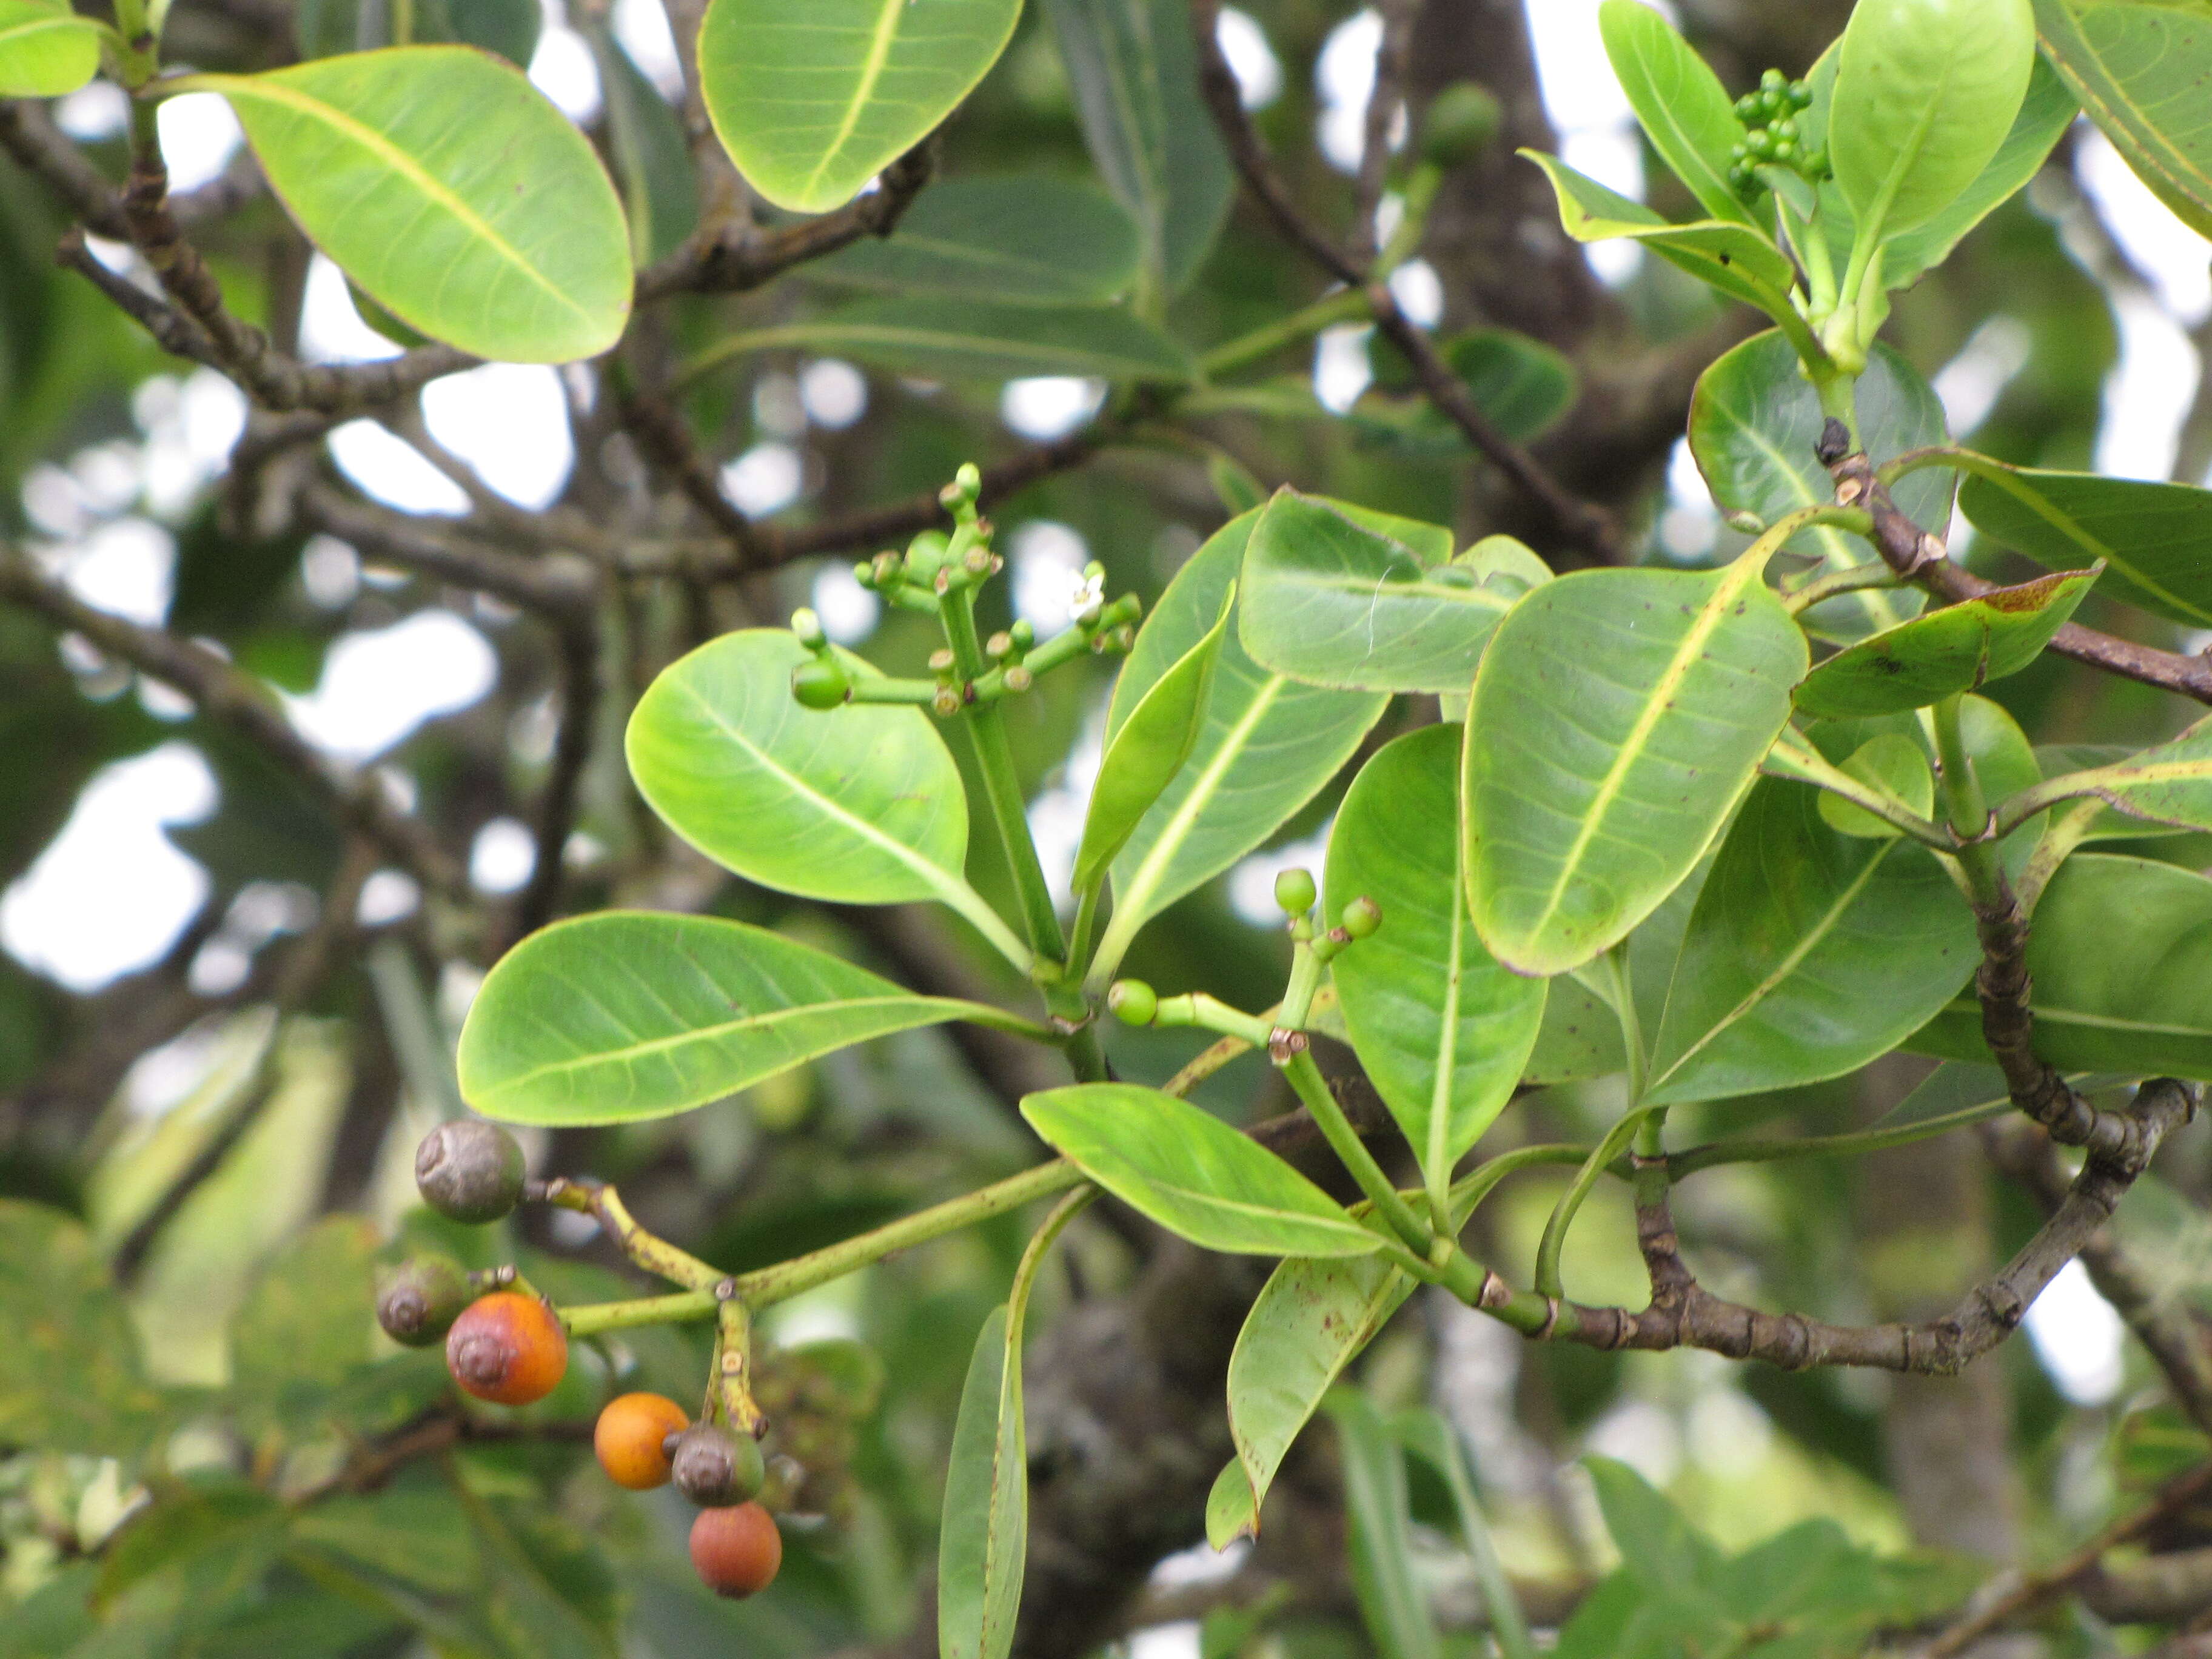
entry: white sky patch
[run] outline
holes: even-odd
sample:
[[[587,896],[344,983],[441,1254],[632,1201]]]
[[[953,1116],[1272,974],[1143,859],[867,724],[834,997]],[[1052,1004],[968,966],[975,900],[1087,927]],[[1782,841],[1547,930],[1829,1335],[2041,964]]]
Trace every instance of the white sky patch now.
[[[73,594],[88,605],[148,627],[159,627],[165,621],[173,593],[175,549],[173,536],[160,526],[143,518],[125,517],[98,526],[64,556],[61,579]]]
[[[2096,471],[2117,477],[2157,480],[2167,477],[2175,459],[2180,429],[2195,395],[2200,367],[2197,350],[2179,323],[2157,301],[2138,289],[2128,287],[2112,290],[2111,300],[2119,337],[2119,358],[2105,381],[2101,416],[2094,464]]]
[[[1340,415],[1350,408],[1371,383],[1374,375],[1367,346],[1373,331],[1370,325],[1337,324],[1322,331],[1316,341],[1312,374],[1315,397],[1327,409]]]
[[[322,609],[337,611],[350,605],[359,592],[362,569],[357,553],[350,544],[326,534],[319,533],[311,538],[303,548],[301,563],[301,580],[310,600]]]
[[[1127,1641],[1128,1659],[1200,1659],[1203,1652],[1202,1628],[1199,1621],[1188,1620],[1149,1627],[1132,1633]]]
[[[488,488],[526,509],[540,512],[559,500],[575,460],[567,402],[556,370],[545,365],[490,363],[432,381],[422,392],[422,416],[430,434],[448,451],[468,463]]]
[[[1249,854],[1233,867],[1229,875],[1229,897],[1232,909],[1246,924],[1261,927],[1276,927],[1284,922],[1285,915],[1273,894],[1277,877],[1291,868],[1303,868],[1314,875],[1317,883],[1322,872],[1334,817],[1310,836]]]
[[[1717,532],[1720,515],[1686,437],[1677,441],[1671,453],[1667,474],[1668,503],[1662,511],[1656,527],[1657,540],[1667,553],[1678,560],[1692,561],[1711,551]]]
[[[830,562],[820,569],[811,585],[810,602],[820,619],[825,634],[834,643],[852,647],[872,635],[881,617],[881,600],[875,592],[861,584],[851,565]]]
[[[664,96],[672,101],[682,96],[684,79],[677,46],[661,0],[615,0],[611,15],[611,32],[633,62]]]
[[[1001,420],[1015,434],[1038,441],[1049,441],[1071,433],[1087,422],[1103,404],[1106,389],[1104,381],[1083,377],[1047,376],[1012,380],[1003,387],[1000,403]]]
[[[557,0],[544,0],[544,25],[527,72],[532,83],[576,124],[586,126],[597,118],[603,103],[597,65],[583,37],[568,26],[565,9]]]
[[[410,445],[373,420],[362,418],[345,422],[333,430],[326,440],[331,457],[341,471],[371,498],[401,511],[412,514],[459,516],[468,512],[469,501],[463,489]]]
[[[1559,136],[1561,157],[1568,165],[1632,198],[1642,200],[1644,191],[1642,152],[1632,111],[1605,54],[1597,23],[1599,0],[1528,0],[1525,9],[1545,108]],[[1643,251],[1631,241],[1593,243],[1583,251],[1596,275],[1616,286],[1634,274]]]
[[[1219,12],[1216,36],[1222,52],[1238,83],[1241,104],[1248,110],[1267,109],[1279,96],[1283,85],[1283,70],[1261,25],[1248,13],[1237,8],[1224,6]]]
[[[294,724],[310,742],[343,760],[362,763],[396,745],[429,720],[468,708],[487,694],[496,681],[497,665],[492,649],[477,630],[448,610],[420,611],[385,629],[349,633],[335,641],[326,655],[319,684],[312,694],[286,699]]]
[[[469,864],[470,881],[479,890],[494,896],[518,891],[530,880],[536,866],[536,840],[527,825],[510,816],[491,819],[480,829],[473,841]]]
[[[157,107],[157,121],[162,153],[168,169],[170,188],[174,191],[189,191],[217,179],[243,140],[242,130],[225,98],[216,93],[194,93],[166,99]]]
[[[799,498],[805,481],[804,459],[798,450],[787,443],[774,441],[755,445],[724,467],[720,477],[723,491],[734,506],[749,519],[762,519],[784,508]]]
[[[1092,792],[1102,764],[1106,719],[1110,700],[1103,694],[1092,707],[1076,740],[1060,767],[1051,775],[1043,791],[1029,805],[1025,815],[1054,904],[1064,909],[1072,901],[1072,877]]]
[[[2060,1391],[2077,1405],[2099,1406],[2116,1397],[2123,1382],[2123,1324],[2119,1316],[2095,1290],[2079,1261],[2069,1261],[2028,1310],[2024,1323],[2038,1356]]]
[[[214,369],[202,367],[183,379],[160,374],[140,383],[131,397],[134,416],[145,437],[142,459],[144,498],[149,507],[159,516],[173,520],[183,515],[223,467],[246,426],[247,408],[244,396],[230,380]]]
[[[2212,313],[2212,245],[2183,222],[2144,185],[2105,136],[2085,120],[2077,125],[2076,175],[2110,232],[2134,265],[2151,281],[2166,307],[2183,324],[2192,326]]]
[[[53,108],[56,124],[64,134],[81,142],[94,143],[119,136],[128,124],[129,96],[115,83],[100,78],[62,99]]]
[[[373,927],[388,925],[410,915],[420,902],[421,892],[418,883],[405,872],[393,869],[382,869],[373,872],[364,882],[356,908],[356,920],[361,926]]]
[[[799,391],[804,411],[812,422],[830,431],[846,429],[860,419],[868,407],[868,389],[865,375],[851,363],[837,359],[821,359],[807,364],[799,375]]]
[[[312,256],[303,291],[300,337],[301,356],[311,362],[353,362],[380,360],[399,356],[403,348],[363,322],[339,267],[319,252]]]
[[[1932,386],[1944,407],[1947,422],[1953,437],[1964,440],[1989,416],[2006,386],[2027,362],[2033,346],[2033,332],[2018,319],[2000,314],[1990,318],[1979,325],[1955,356],[1932,377]]]
[[[1629,1465],[1655,1485],[1663,1486],[1681,1467],[1684,1439],[1675,1416],[1652,1401],[1632,1399],[1612,1407],[1594,1424],[1585,1440],[1587,1449]]]
[[[200,822],[215,811],[220,797],[215,778],[197,748],[173,741],[140,756],[104,767],[84,789],[58,836],[0,899],[0,945],[23,963],[82,994],[158,961],[206,900],[210,884],[205,872],[162,835],[162,826]]]
[[[1399,266],[1389,278],[1389,289],[1409,319],[1418,326],[1432,329],[1442,319],[1445,297],[1442,280],[1433,266],[1425,259],[1413,258]]]
[[[1364,149],[1366,111],[1375,84],[1376,55],[1383,36],[1382,20],[1374,9],[1365,8],[1336,27],[1327,38],[1315,64],[1315,84],[1322,106],[1316,126],[1316,142],[1325,159],[1337,170],[1349,173],[1358,171]]]
[[[1012,568],[1012,600],[1017,616],[1035,629],[1042,640],[1070,625],[1072,600],[1091,554],[1085,539],[1069,526],[1040,519],[1022,524],[1008,538],[1007,551]]]

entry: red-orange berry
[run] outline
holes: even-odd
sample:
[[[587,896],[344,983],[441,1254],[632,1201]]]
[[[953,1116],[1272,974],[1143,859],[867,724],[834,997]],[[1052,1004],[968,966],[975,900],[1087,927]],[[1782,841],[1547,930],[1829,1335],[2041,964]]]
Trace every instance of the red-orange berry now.
[[[702,1510],[696,1519],[690,1537],[690,1549],[694,1566],[703,1583],[720,1595],[740,1599],[755,1594],[772,1582],[780,1568],[782,1553],[781,1537],[771,1515],[757,1501],[736,1506]]]
[[[668,1481],[672,1465],[665,1445],[690,1425],[687,1413],[676,1401],[653,1393],[628,1393],[610,1401],[600,1413],[594,1427],[594,1450],[601,1466],[617,1484],[631,1490],[648,1490]]]
[[[447,1336],[447,1357],[449,1371],[464,1391],[481,1399],[509,1405],[527,1405],[548,1395],[564,1376],[568,1352],[565,1333],[552,1309],[541,1299],[510,1291],[481,1297],[461,1314]]]

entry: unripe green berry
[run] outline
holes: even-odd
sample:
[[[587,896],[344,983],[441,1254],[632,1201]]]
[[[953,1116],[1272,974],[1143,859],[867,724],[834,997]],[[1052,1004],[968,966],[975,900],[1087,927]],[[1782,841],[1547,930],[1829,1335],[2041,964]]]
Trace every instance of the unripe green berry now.
[[[1153,988],[1143,981],[1125,979],[1115,982],[1109,988],[1107,1000],[1109,1007],[1124,1024],[1139,1027],[1151,1024],[1158,1015],[1158,1000]]]
[[[817,711],[836,708],[848,700],[851,683],[842,668],[832,659],[817,657],[796,666],[792,673],[792,687],[794,697],[804,707]]]
[[[1472,81],[1461,81],[1445,87],[1431,100],[1421,118],[1420,151],[1423,159],[1441,167],[1456,167],[1475,160],[1496,141],[1504,120],[1499,101],[1488,89]]]
[[[1778,68],[1770,68],[1763,72],[1759,84],[1760,90],[1764,93],[1776,93],[1786,90],[1790,84],[1788,78]]]
[[[441,1342],[453,1323],[476,1297],[462,1267],[449,1256],[434,1254],[410,1258],[382,1276],[376,1309],[380,1326],[394,1340],[410,1347],[430,1346]]]
[[[714,1422],[699,1422],[676,1436],[670,1456],[672,1482],[690,1500],[703,1508],[722,1508],[749,1501],[760,1489],[765,1478],[764,1463],[757,1442]]]
[[[1379,907],[1371,897],[1362,896],[1353,899],[1346,907],[1340,921],[1341,927],[1353,940],[1371,937],[1382,924],[1382,915]]]
[[[818,615],[812,609],[802,607],[793,614],[790,623],[793,631],[801,644],[810,650],[819,650],[826,642],[826,635]]]
[[[1755,120],[1760,111],[1761,106],[1758,95],[1754,93],[1747,93],[1736,100],[1734,105],[1734,112],[1739,120],[1747,123]]]
[[[496,1221],[511,1212],[520,1200],[526,1172],[523,1152],[513,1136],[501,1127],[482,1119],[463,1118],[441,1124],[424,1138],[418,1148],[415,1168],[419,1192],[430,1206],[453,1220],[478,1224]]]
[[[1303,915],[1310,910],[1316,902],[1317,895],[1316,884],[1310,873],[1303,868],[1290,868],[1279,873],[1273,885],[1273,894],[1279,906],[1289,915]]]

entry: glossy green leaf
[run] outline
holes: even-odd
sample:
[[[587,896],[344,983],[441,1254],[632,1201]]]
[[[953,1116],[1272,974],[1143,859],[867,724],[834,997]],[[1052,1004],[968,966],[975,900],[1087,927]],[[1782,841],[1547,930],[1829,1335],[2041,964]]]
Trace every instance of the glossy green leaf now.
[[[1931,706],[1944,697],[2020,672],[2030,665],[2075,611],[2101,570],[2101,565],[2083,572],[2046,575],[2017,586],[1994,588],[1975,598],[1943,607],[1852,644],[1816,666],[1795,693],[1798,708],[1814,716],[1850,718],[1875,715]]]
[[[1233,1456],[1220,1470],[1210,1489],[1206,1509],[1206,1529],[1209,1546],[1217,1551],[1224,1550],[1238,1538],[1256,1537],[1259,1528],[1258,1503],[1242,1463]]]
[[[112,1455],[134,1454],[162,1424],[163,1395],[147,1380],[130,1313],[84,1227],[58,1209],[0,1199],[0,1316],[11,1336],[0,1348],[0,1441],[17,1448]]]
[[[2003,1074],[1995,1065],[1946,1061],[1869,1128],[1885,1129],[1963,1126],[2014,1110]],[[2075,1072],[2066,1079],[2084,1092],[2094,1092],[2128,1081],[2116,1074]]]
[[[55,97],[72,93],[90,81],[100,68],[100,27],[90,18],[80,17],[59,0],[0,0],[0,95],[13,97]]]
[[[1177,292],[1192,279],[1220,233],[1236,185],[1229,159],[1198,90],[1196,63],[1188,9],[1180,0],[1047,0],[1087,146],[1099,173],[1139,225],[1148,283],[1164,294]]]
[[[802,268],[811,279],[902,295],[926,294],[1051,306],[1102,306],[1127,292],[1138,273],[1140,250],[1136,226],[1119,203],[1091,186],[1050,175],[952,178],[932,185],[908,209],[891,237],[864,240]]]
[[[608,149],[629,223],[633,258],[641,267],[675,253],[696,227],[698,216],[696,187],[690,155],[678,115],[604,24],[586,21],[582,29],[598,69],[605,112]]]
[[[988,300],[932,295],[915,298],[875,298],[855,301],[821,315],[731,336],[690,361],[682,373],[688,380],[733,359],[769,349],[796,347],[836,355],[901,374],[932,378],[991,380],[1052,375],[1173,383],[1189,379],[1190,361],[1176,342],[1128,311],[1110,307],[1048,307]]]
[[[1361,690],[1461,692],[1469,685],[1485,641],[1525,586],[1517,580],[1486,583],[1463,566],[1426,564],[1402,543],[1355,521],[1330,502],[1285,489],[1261,513],[1246,551],[1238,629],[1240,641],[1255,662],[1307,684]]]
[[[1310,687],[1262,668],[1244,651],[1233,621],[1215,670],[1203,730],[1186,765],[1146,813],[1113,865],[1114,914],[1101,939],[1091,979],[1109,979],[1139,927],[1159,911],[1261,845],[1337,773],[1382,712],[1388,696]],[[1147,690],[1213,627],[1242,567],[1258,513],[1232,520],[1193,555],[1166,589],[1142,629],[1116,684],[1106,727],[1109,744]]]
[[[2099,591],[2186,626],[2212,627],[2212,491],[2191,486],[2006,465],[1978,457],[1960,492],[1960,507],[1977,530],[1991,539],[2055,568],[2077,568],[2101,560],[2107,565]]]
[[[1355,1595],[1366,1629],[1381,1659],[1437,1659],[1442,1650],[1425,1595],[1412,1565],[1410,1509],[1403,1451],[1370,1401],[1356,1389],[1333,1389],[1324,1404],[1337,1431],[1349,1528],[1349,1553]]]
[[[1814,452],[1826,416],[1788,338],[1770,331],[1733,348],[1705,369],[1693,394],[1687,431],[1692,453],[1721,511],[1750,514],[1768,525],[1798,509],[1833,500],[1833,483]],[[1885,344],[1876,343],[1856,386],[1858,418],[1868,452],[1878,464],[1902,453],[1948,442],[1942,405],[1925,380],[1903,357]],[[1877,589],[1846,595],[1813,608],[1805,618],[1820,631],[1855,635],[1893,625],[1917,613],[1923,602],[1918,591]],[[1920,524],[1935,526],[1948,524],[1953,480],[1948,471],[1929,468],[1898,480],[1893,493],[1899,507]],[[1880,558],[1871,545],[1831,526],[1800,532],[1787,545],[1790,550],[1819,556],[1829,574]]]
[[[1027,1475],[1018,1324],[1010,1323],[1010,1307],[1003,1304],[988,1316],[976,1340],[956,1419],[943,1507],[939,1565],[938,1617],[941,1659],[1002,1659],[1011,1650],[1019,1604],[1027,1533]]]
[[[2107,854],[2076,854],[2060,866],[2036,907],[2027,952],[2036,1054],[2061,1070],[2212,1079],[2212,878],[2166,863]],[[1908,1047],[1942,1057],[1988,1063],[1990,1057],[1981,1041],[1979,1010],[1971,994],[1957,1000],[1913,1037]]]
[[[1826,140],[1837,185],[1858,220],[1860,239],[1878,243],[1923,224],[1960,198],[1993,160],[2022,107],[2035,55],[2035,24],[2029,0],[1869,0],[1855,7],[1843,38]]]
[[[1807,667],[1805,638],[1761,578],[1763,561],[1747,558],[1711,574],[1643,569],[1575,572],[1528,593],[1495,630],[1474,684],[1462,777],[1469,903],[1482,940],[1502,963],[1524,974],[1550,975],[1582,965],[1619,941],[1668,896],[1701,858],[1788,719],[1789,693]]]
[[[773,204],[797,212],[823,212],[851,199],[884,167],[922,140],[961,103],[1004,51],[1019,15],[1021,0],[823,0],[799,8],[784,0],[711,0],[698,31],[699,84],[716,133],[749,183]]]
[[[1993,805],[2041,782],[2041,772],[2033,745],[2009,712],[1990,698],[1969,695],[1960,701],[1960,733],[1987,800]],[[2009,878],[2017,880],[2042,837],[2045,817],[2039,815],[2006,837],[1999,847],[2000,860]]]
[[[1905,733],[1891,732],[1877,734],[1852,752],[1839,768],[1850,777],[1876,790],[1892,802],[1925,819],[1932,817],[1936,782],[1922,745]],[[1824,823],[1844,836],[1887,840],[1903,833],[1893,823],[1824,790],[1818,796],[1818,810]]]
[[[2051,791],[2060,799],[2094,796],[2127,817],[2154,824],[2195,830],[2212,830],[2212,718],[2207,718],[2162,744],[2051,779]]]
[[[1668,1104],[1791,1087],[1844,1074],[1893,1047],[1946,1006],[1979,958],[1972,913],[1934,856],[1917,844],[1894,837],[1879,840],[1841,835],[1822,818],[1814,789],[1772,778],[1758,783],[1729,830],[1692,915],[1654,1046],[1645,1103]]]
[[[1549,988],[1537,1038],[1524,1069],[1523,1081],[1533,1085],[1560,1083],[1619,1074],[1626,1069],[1626,1055],[1618,1017],[1608,1004],[1568,974],[1547,981]]]
[[[1283,1255],[1354,1256],[1376,1250],[1382,1241],[1291,1165],[1198,1106],[1137,1085],[1082,1084],[1033,1094],[1023,1100],[1022,1112],[1039,1135],[1076,1164],[1093,1181],[1158,1224],[1204,1248],[1226,1252]]]
[[[465,46],[404,47],[319,59],[252,76],[191,76],[163,82],[166,88],[219,91],[229,100],[274,190],[312,240],[376,301],[420,332],[483,356],[517,362],[559,362],[595,356],[619,339],[629,313],[632,264],[623,210],[588,140],[510,64]]]
[[[2212,235],[2212,126],[2203,118],[2202,87],[2212,67],[2212,13],[2194,5],[2143,3],[2137,0],[2083,3],[2083,0],[2034,0],[2034,15],[2043,48],[2087,113],[2159,198],[2199,234]]]
[[[1443,341],[1439,349],[1447,364],[1466,383],[1470,397],[1501,431],[1516,441],[1530,443],[1551,429],[1572,409],[1580,391],[1580,378],[1572,361],[1554,348],[1528,335],[1507,329],[1475,329]],[[1463,447],[1465,435],[1439,411],[1425,404],[1420,406],[1426,418]]]
[[[1600,29],[1607,57],[1640,124],[1662,159],[1714,219],[1750,223],[1751,217],[1729,183],[1731,147],[1743,140],[1744,130],[1723,86],[1707,64],[1660,14],[1636,0],[1607,0],[1599,11]]]
[[[458,1048],[461,1091],[477,1111],[512,1122],[569,1125],[628,1121],[664,1116],[721,1098],[816,1057],[876,1036],[960,1018],[992,1017],[982,1006],[919,995],[825,952],[750,925],[703,916],[609,910],[563,921],[534,933],[500,959],[472,1004]]]
[[[1325,914],[1334,925],[1351,900],[1366,895],[1380,906],[1384,925],[1336,957],[1332,969],[1355,1053],[1411,1145],[1432,1193],[1447,1187],[1453,1167],[1490,1126],[1514,1093],[1536,1039],[1545,1006],[1547,981],[1509,973],[1484,949],[1470,921],[1462,878],[1457,801],[1462,728],[1440,723],[1399,737],[1369,760],[1345,798],[1331,836],[1327,859]]]

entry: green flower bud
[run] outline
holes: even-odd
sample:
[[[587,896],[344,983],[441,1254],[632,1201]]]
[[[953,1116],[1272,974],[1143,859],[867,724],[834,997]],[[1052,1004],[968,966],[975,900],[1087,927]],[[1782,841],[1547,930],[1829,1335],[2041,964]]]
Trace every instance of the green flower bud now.
[[[1428,104],[1421,118],[1420,153],[1424,160],[1443,167],[1460,166],[1477,158],[1495,142],[1503,124],[1502,109],[1495,95],[1478,83],[1463,80],[1443,88]]]
[[[1734,112],[1740,121],[1749,124],[1756,120],[1761,110],[1760,101],[1756,93],[1747,93],[1736,100],[1734,105]]]
[[[843,668],[831,658],[817,658],[795,666],[792,675],[793,696],[803,707],[817,711],[836,708],[848,701],[851,684]]]
[[[410,1347],[430,1346],[441,1342],[453,1323],[476,1297],[462,1267],[449,1256],[434,1254],[409,1259],[382,1276],[376,1306],[378,1323],[392,1340]]]
[[[502,1127],[483,1119],[461,1118],[441,1124],[425,1137],[418,1147],[415,1169],[419,1190],[428,1205],[453,1220],[478,1224],[496,1221],[511,1212],[520,1200],[526,1172],[523,1152],[513,1136]]]
[[[1779,69],[1771,67],[1763,72],[1759,87],[1762,93],[1779,93],[1786,91],[1790,84],[1788,78]]]
[[[1279,906],[1289,915],[1303,915],[1311,909],[1317,897],[1316,883],[1309,872],[1302,868],[1291,868],[1278,874],[1273,885],[1273,894]]]
[[[1152,988],[1142,981],[1125,979],[1115,981],[1109,988],[1107,1000],[1109,1007],[1123,1023],[1133,1026],[1147,1026],[1155,1020],[1158,1009],[1158,1000]]]
[[[818,616],[812,609],[802,607],[792,615],[791,628],[801,644],[810,650],[819,650],[826,642],[826,635]]]
[[[1375,933],[1382,922],[1380,908],[1371,897],[1360,896],[1346,905],[1339,924],[1354,939],[1366,939]]]

